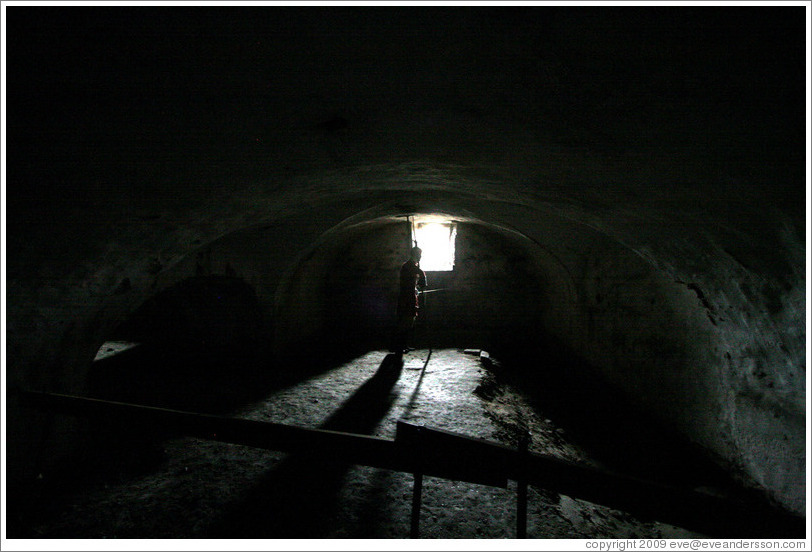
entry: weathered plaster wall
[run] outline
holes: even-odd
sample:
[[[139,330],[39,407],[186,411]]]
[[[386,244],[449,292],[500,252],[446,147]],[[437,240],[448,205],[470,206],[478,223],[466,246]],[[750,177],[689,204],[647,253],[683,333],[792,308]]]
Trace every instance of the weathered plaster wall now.
[[[443,290],[421,298],[422,310],[418,323],[416,339],[425,346],[454,346],[487,347],[497,341],[504,342],[512,335],[525,334],[529,328],[538,327],[539,305],[544,299],[538,272],[532,271],[531,258],[515,237],[511,240],[482,224],[469,221],[457,223],[456,267],[450,272],[427,272],[429,288]],[[324,303],[326,324],[338,343],[354,341],[373,347],[388,347],[395,318],[400,265],[408,258],[410,238],[409,225],[403,217],[399,222],[390,220],[364,226],[347,238],[347,242],[326,265],[323,274],[308,281],[324,282],[320,302]]]

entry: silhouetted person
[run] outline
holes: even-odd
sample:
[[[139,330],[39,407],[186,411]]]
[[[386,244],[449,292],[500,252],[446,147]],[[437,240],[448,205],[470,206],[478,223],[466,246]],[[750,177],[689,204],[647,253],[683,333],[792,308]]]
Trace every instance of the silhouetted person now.
[[[415,321],[418,315],[419,308],[418,297],[418,290],[427,287],[425,272],[418,266],[423,252],[416,244],[411,250],[409,259],[402,266],[400,272],[398,301],[397,306],[397,320],[393,340],[393,351],[399,354],[408,351],[408,341],[411,336]]]

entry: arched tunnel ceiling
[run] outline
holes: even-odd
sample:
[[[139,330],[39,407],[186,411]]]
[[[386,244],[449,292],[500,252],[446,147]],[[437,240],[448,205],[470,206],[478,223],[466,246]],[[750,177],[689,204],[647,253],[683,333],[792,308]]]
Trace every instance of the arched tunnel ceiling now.
[[[112,204],[109,177],[150,197],[171,200],[179,178],[196,185],[184,195],[205,197],[228,181],[268,182],[315,169],[423,161],[505,168],[522,177],[544,168],[544,181],[625,189],[666,185],[676,193],[701,185],[700,194],[750,194],[762,178],[772,177],[771,194],[793,193],[775,171],[802,178],[803,122],[794,114],[803,109],[803,12],[773,11],[757,14],[740,9],[607,10],[538,8],[515,9],[330,9],[304,13],[291,7],[270,13],[246,9],[225,14],[216,10],[175,11],[156,17],[148,10],[109,10],[103,15],[81,12],[10,11],[10,46],[23,54],[9,58],[9,95],[18,111],[10,113],[9,128],[17,136],[12,151],[26,152],[26,189],[11,189],[16,196],[36,198],[49,175],[49,191],[59,199],[74,198],[78,186],[97,205]],[[100,155],[76,165],[70,160],[92,145]],[[46,132],[58,139],[51,149],[36,148]],[[760,163],[763,155],[780,162]],[[137,204],[142,194],[127,197]]]
[[[269,245],[268,271],[256,280],[274,294],[278,283],[303,257],[349,225],[404,213],[440,211],[475,220],[531,242],[581,284],[580,298],[606,265],[589,267],[590,259],[632,259],[645,268],[709,337],[710,370],[720,392],[734,397],[722,407],[725,427],[700,429],[700,440],[795,510],[802,509],[805,333],[804,11],[799,8],[669,9],[524,8],[520,9],[172,9],[63,9],[10,7],[8,13],[7,213],[8,377],[15,385],[80,390],[83,367],[110,330],[147,298],[194,271],[202,253],[217,247],[234,257],[261,236]],[[763,444],[788,435],[789,443],[764,461]],[[763,421],[780,411],[779,425]]]

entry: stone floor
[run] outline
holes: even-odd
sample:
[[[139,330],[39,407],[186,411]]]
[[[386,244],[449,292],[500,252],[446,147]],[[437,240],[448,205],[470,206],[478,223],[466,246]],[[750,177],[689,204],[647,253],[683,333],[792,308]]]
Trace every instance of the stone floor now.
[[[413,475],[368,467],[337,465],[326,458],[305,458],[241,446],[188,438],[173,438],[160,444],[159,459],[146,469],[101,481],[63,498],[33,526],[33,536],[45,538],[182,538],[404,539],[409,537]],[[482,360],[476,350],[416,350],[405,355],[400,377],[370,391],[369,383],[388,353],[373,350],[337,367],[284,387],[234,413],[239,417],[315,428],[324,427],[394,439],[398,419],[514,446],[520,429],[528,429],[532,435],[530,450],[580,462],[594,461],[568,438],[567,432],[530,405],[523,393],[495,377],[491,359]],[[421,538],[459,538],[512,539],[516,534],[516,486],[511,482],[506,489],[425,477],[420,522]],[[533,539],[565,539],[641,537],[682,538],[695,535],[688,531],[660,523],[640,521],[619,511],[531,487],[529,494],[527,533]]]

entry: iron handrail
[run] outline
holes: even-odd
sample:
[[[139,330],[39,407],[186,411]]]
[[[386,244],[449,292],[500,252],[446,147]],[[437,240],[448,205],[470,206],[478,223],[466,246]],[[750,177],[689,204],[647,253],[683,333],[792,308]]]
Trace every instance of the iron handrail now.
[[[19,391],[23,404],[74,415],[127,418],[153,423],[153,427],[194,437],[290,453],[325,454],[336,461],[506,488],[508,479],[524,482],[562,494],[624,511],[645,520],[665,522],[711,536],[732,538],[805,538],[805,518],[781,511],[761,500],[735,500],[694,489],[665,485],[541,454],[518,451],[494,442],[398,421],[395,440],[351,433],[191,412],[70,395],[30,391]]]

